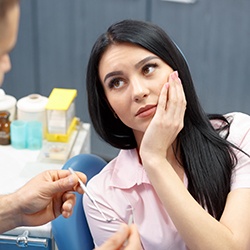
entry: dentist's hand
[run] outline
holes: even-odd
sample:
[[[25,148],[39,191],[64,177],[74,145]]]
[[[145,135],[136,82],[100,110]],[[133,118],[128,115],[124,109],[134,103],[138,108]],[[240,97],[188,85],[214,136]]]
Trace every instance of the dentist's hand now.
[[[67,218],[72,214],[73,208],[75,204],[76,198],[72,191],[76,191],[80,193],[84,193],[78,184],[78,180],[76,176],[72,175],[68,170],[50,170],[42,173],[33,178],[16,192],[13,194],[13,198],[15,201],[17,207],[18,205],[17,211],[16,218],[20,218],[19,225],[27,225],[32,226],[41,225],[50,221],[56,218],[61,214]],[[82,172],[77,172],[77,176],[84,182],[86,182],[86,177]]]

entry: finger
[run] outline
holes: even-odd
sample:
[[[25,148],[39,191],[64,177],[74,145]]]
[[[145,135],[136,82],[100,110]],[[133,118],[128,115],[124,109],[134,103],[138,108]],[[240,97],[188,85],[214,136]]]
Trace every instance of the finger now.
[[[51,187],[50,192],[53,194],[68,191],[78,191],[81,193],[83,193],[83,191],[77,187],[79,187],[78,180],[79,177],[83,182],[86,182],[86,175],[80,172],[77,172],[77,176],[70,174],[70,172],[69,171],[65,171],[68,172],[66,177],[64,173],[62,174],[64,175],[58,175],[58,179],[51,183]]]
[[[162,88],[159,98],[159,106],[163,109],[165,110],[166,109],[167,97],[169,87],[169,83],[167,81],[167,84],[166,82]]]
[[[181,80],[179,78],[179,85],[181,98],[182,102],[182,106],[183,106],[185,110],[186,108],[187,103],[186,99],[185,94]]]
[[[182,114],[184,104],[185,100],[184,92],[182,86],[180,79],[179,77],[178,79],[178,72],[176,71],[170,75],[170,88],[169,92],[168,109],[169,114],[172,118],[173,120],[175,119],[177,120],[183,117],[180,117],[180,113]]]
[[[181,82],[180,78],[177,78],[177,80],[175,86],[176,86],[178,103],[177,116],[178,117],[181,119],[183,119],[186,108],[186,100],[184,91],[183,86]]]
[[[168,81],[167,83],[165,83],[161,90],[161,94],[160,92],[157,108],[156,115],[157,115],[161,116],[163,111],[164,112],[165,112],[167,103],[167,100],[169,85]]]
[[[61,211],[63,217],[66,218],[70,217],[71,216],[73,212],[73,208],[75,204],[75,200],[73,199],[71,200],[69,200],[64,203],[63,204]]]
[[[87,177],[84,173],[80,172],[77,172],[77,170],[75,173],[80,180],[84,183],[88,182],[87,181]],[[79,182],[78,185],[74,186],[74,191],[79,192],[77,193],[83,194],[84,192],[82,188],[81,189]]]
[[[68,193],[64,193],[63,196],[62,200],[63,199],[62,211],[65,211],[70,213],[71,212],[72,212],[74,205],[75,207],[76,199],[76,195],[72,193],[66,192]]]
[[[116,250],[120,248],[124,243],[128,237],[129,235],[129,229],[128,225],[122,223],[118,231],[109,238],[104,244],[94,250],[105,250],[107,249],[112,250]]]
[[[83,194],[84,192],[84,190],[80,187],[79,183],[75,188],[74,186],[74,190],[80,194]]]
[[[68,192],[60,194],[58,194],[53,200],[53,208],[55,216],[56,217],[57,217],[61,214],[66,218],[67,218],[72,215],[73,209],[74,206],[76,202],[76,198],[75,194]]]
[[[130,229],[130,235],[128,241],[129,250],[130,249],[138,249],[139,245],[140,247],[141,245],[139,234],[137,228],[135,224],[131,224]]]
[[[46,172],[50,173],[49,174],[50,176],[50,180],[51,179],[55,181],[61,179],[63,179],[72,175],[70,171],[68,170],[50,170]],[[76,173],[78,178],[81,179],[82,182],[86,183],[87,179],[86,175],[84,173],[77,171],[74,172]]]
[[[178,98],[175,83],[170,74],[168,90],[168,94],[167,98],[165,111],[167,111],[162,114],[162,117],[165,117],[165,121],[171,124],[174,119],[176,113],[176,109],[178,105]]]

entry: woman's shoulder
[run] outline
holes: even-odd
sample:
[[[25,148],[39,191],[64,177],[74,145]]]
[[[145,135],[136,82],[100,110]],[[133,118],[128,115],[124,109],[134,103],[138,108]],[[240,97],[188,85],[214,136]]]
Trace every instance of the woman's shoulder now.
[[[250,132],[250,115],[240,112],[233,112],[225,114],[223,116],[229,123],[230,124],[229,133],[227,140],[239,146],[241,144],[242,140],[246,140],[245,139],[249,140]],[[225,121],[219,118],[214,119],[210,120],[212,125],[214,129],[219,130],[226,125]],[[220,131],[220,135],[224,137],[227,133],[224,129],[223,131]]]
[[[249,188],[250,186],[250,159],[248,155],[250,155],[250,116],[246,114],[238,112],[234,112],[224,115],[227,119],[231,120],[231,124],[228,139],[229,141],[239,147],[243,151],[235,150],[237,158],[237,164],[234,169],[232,176],[231,190],[238,188]]]
[[[210,121],[215,130],[219,129],[220,131],[220,128],[225,126],[226,124],[222,117],[226,118],[226,119],[230,124],[230,130],[231,132],[232,128],[238,129],[240,127],[249,127],[250,121],[250,116],[247,114],[239,112],[233,112],[222,115],[212,115],[213,118],[210,118]]]
[[[234,143],[239,146],[243,146],[242,143],[247,144],[245,143],[249,144],[250,142],[250,116],[247,114],[239,112],[233,112],[224,115],[230,123],[230,127],[228,140]]]
[[[110,176],[111,178],[112,174],[115,164],[116,160],[117,157],[111,160],[111,161],[107,163],[101,171],[95,175],[89,180],[87,185],[90,187],[93,185],[105,185],[105,183],[110,181]]]
[[[107,163],[107,165],[96,175],[88,182],[88,186],[110,186],[111,184],[115,185],[116,182],[124,182],[124,176],[128,176],[130,174],[134,174],[132,173],[127,171],[127,166],[135,165],[138,161],[138,157],[135,149],[131,149],[129,150],[120,150],[119,154],[113,159]]]
[[[230,123],[230,132],[240,134],[248,132],[250,128],[250,115],[244,113],[238,112],[233,112],[224,115]]]
[[[228,119],[230,121],[235,125],[235,124],[240,125],[238,124],[244,125],[245,123],[249,124],[250,122],[250,115],[246,114],[247,113],[237,112],[230,112],[232,113],[228,113],[223,116]]]

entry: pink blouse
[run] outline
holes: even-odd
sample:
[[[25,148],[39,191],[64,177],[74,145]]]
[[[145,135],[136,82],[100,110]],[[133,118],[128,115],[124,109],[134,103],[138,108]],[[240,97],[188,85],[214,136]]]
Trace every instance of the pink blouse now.
[[[182,250],[186,249],[185,243],[179,234],[167,212],[163,206],[152,186],[143,167],[139,162],[137,152],[134,148],[133,150],[121,150],[118,156],[105,166],[103,170],[89,181],[88,188],[97,201],[107,217],[110,218],[116,217],[116,221],[108,223],[103,218],[86,195],[84,195],[83,204],[92,235],[96,246],[100,245],[110,237],[113,233],[117,231],[121,222],[128,223],[131,212],[133,215],[135,225],[136,224],[140,234],[142,244],[144,249],[171,250]],[[233,116],[234,118],[232,123],[228,140],[236,145],[249,154],[250,154],[250,116],[242,113],[232,113],[225,116]],[[233,173],[232,180],[231,190],[238,188],[250,188],[250,158],[238,151],[236,152],[238,163]],[[187,188],[187,179],[185,176],[184,184]],[[213,122],[213,126],[217,126],[216,122]]]

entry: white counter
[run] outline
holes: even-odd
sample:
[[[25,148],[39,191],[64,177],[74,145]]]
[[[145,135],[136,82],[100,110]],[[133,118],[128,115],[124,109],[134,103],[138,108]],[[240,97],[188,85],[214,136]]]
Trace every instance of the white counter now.
[[[23,149],[19,150],[15,149],[10,145],[6,146],[0,146],[0,194],[7,194],[13,192],[25,184],[29,180],[36,175],[46,170],[53,169],[61,169],[64,163],[65,162],[59,162],[53,161],[49,162],[48,160],[44,161],[39,160],[41,151],[39,150],[31,151],[33,150]],[[90,124],[84,122],[82,127],[77,134],[77,131],[74,138],[72,141],[72,148],[69,154],[69,158],[81,153],[90,153]],[[53,238],[51,231],[51,222],[44,225],[37,227],[20,227],[7,232],[3,235],[20,235],[25,230],[29,230],[29,237],[38,237]],[[0,250],[3,249],[4,250],[4,246],[1,243],[1,235],[0,238]]]

